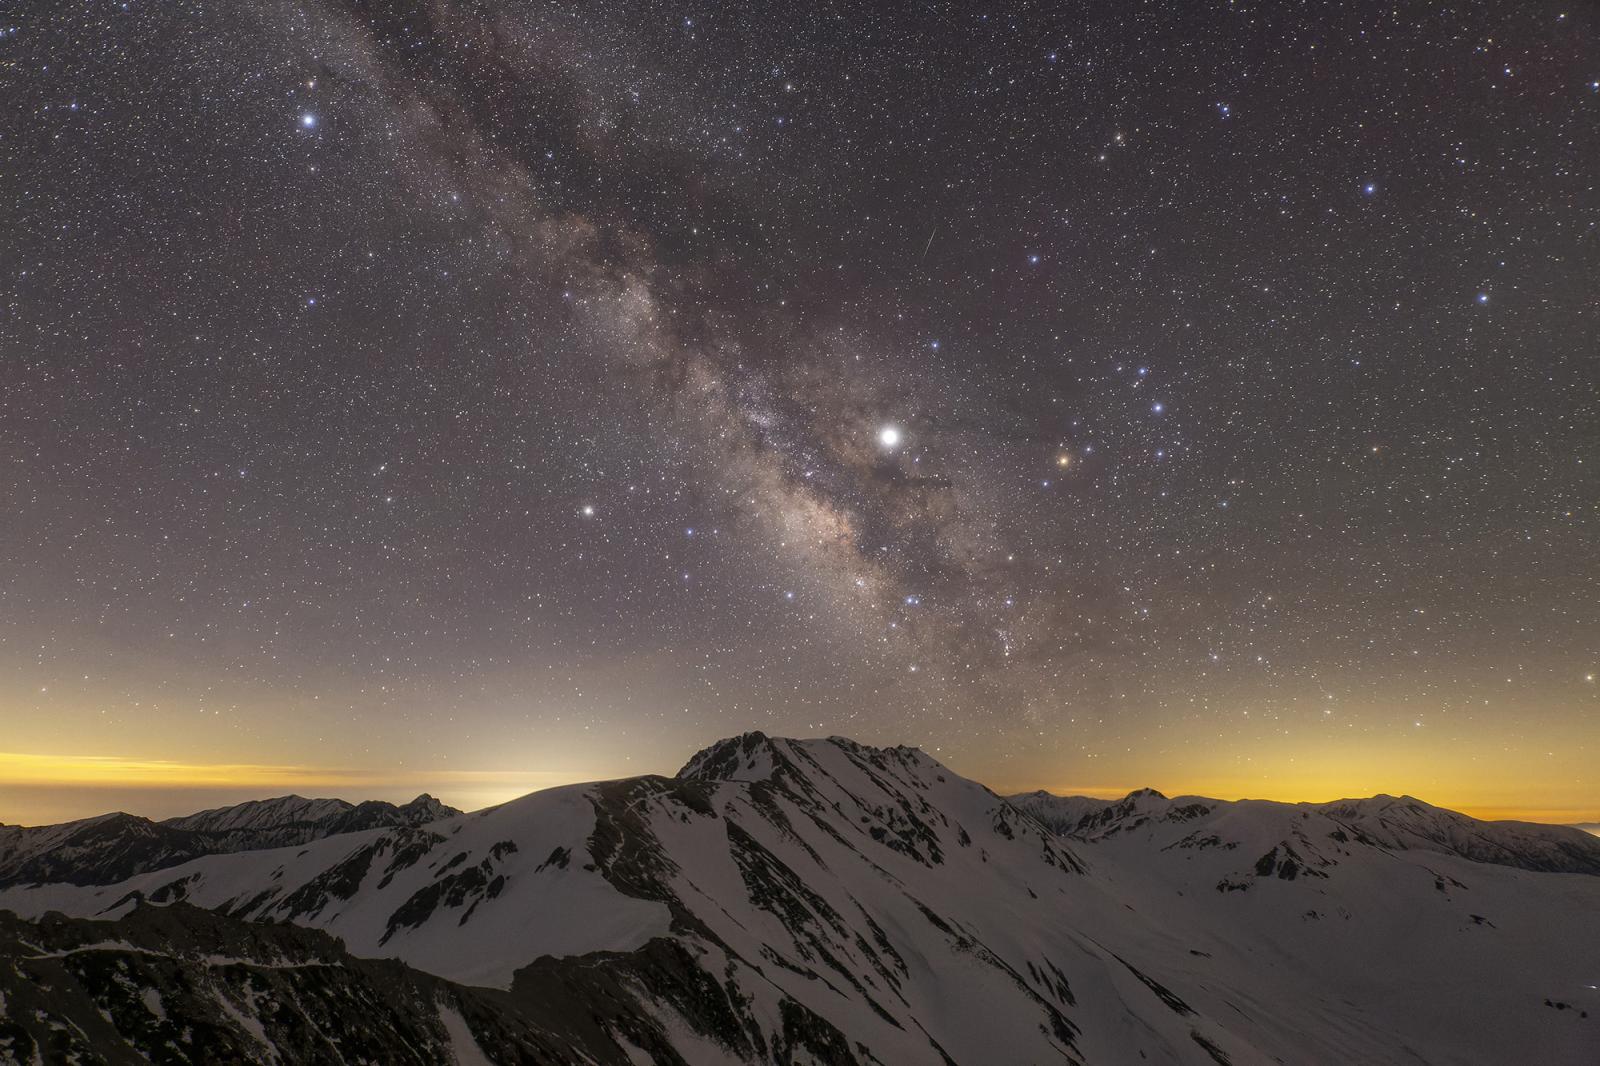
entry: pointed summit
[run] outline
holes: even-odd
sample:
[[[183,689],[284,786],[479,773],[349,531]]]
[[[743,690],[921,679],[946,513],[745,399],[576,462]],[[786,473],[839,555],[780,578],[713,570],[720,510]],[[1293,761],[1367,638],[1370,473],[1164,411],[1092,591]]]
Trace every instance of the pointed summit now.
[[[774,770],[788,760],[778,750],[773,740],[761,731],[750,731],[735,737],[723,739],[697,752],[677,773],[677,778],[687,780],[764,780],[771,776]]]

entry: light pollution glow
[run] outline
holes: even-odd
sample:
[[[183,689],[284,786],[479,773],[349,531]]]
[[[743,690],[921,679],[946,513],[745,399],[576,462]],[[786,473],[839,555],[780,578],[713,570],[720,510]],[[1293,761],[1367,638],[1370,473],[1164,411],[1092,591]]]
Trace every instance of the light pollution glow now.
[[[233,763],[203,763],[98,755],[0,752],[0,821],[20,820],[25,825],[104,814],[116,805],[106,803],[108,796],[137,808],[130,813],[163,818],[204,808],[214,801],[232,802],[293,792],[332,795],[356,801],[374,798],[404,801],[426,791],[455,806],[472,809],[498,804],[536,790],[595,778],[589,775],[557,771],[428,769],[416,771],[385,771],[335,767]]]
[[[34,824],[95,815],[113,808],[105,801],[114,795],[148,817],[165,817],[200,809],[210,804],[296,792],[338,796],[353,801],[374,798],[401,801],[427,791],[448,804],[470,810],[501,803],[539,789],[642,772],[672,774],[676,765],[603,768],[597,771],[433,768],[375,769],[311,765],[189,762],[124,756],[0,752],[0,820]],[[1600,808],[1575,804],[1532,807],[1515,803],[1515,795],[1480,770],[1475,755],[1434,761],[1423,771],[1404,753],[1322,751],[1310,757],[1290,757],[1286,768],[1263,758],[1261,770],[1251,770],[1252,759],[1241,757],[1237,771],[1193,773],[1193,761],[1180,748],[1140,762],[1148,768],[1142,778],[1127,778],[1123,762],[1105,774],[1064,781],[1044,779],[987,780],[1003,794],[1042,788],[1057,794],[1118,798],[1139,787],[1154,787],[1170,796],[1197,795],[1220,799],[1251,798],[1291,802],[1332,800],[1380,793],[1407,794],[1480,818],[1566,823],[1600,820]]]
[[[132,4],[109,23],[96,5],[68,5],[8,42],[6,212],[0,345],[0,747],[23,754],[0,766],[0,820],[40,822],[126,807],[150,816],[290,790],[482,805],[551,783],[675,770],[698,746],[747,730],[918,746],[996,791],[1165,792],[1312,800],[1390,792],[1480,814],[1600,818],[1600,607],[1594,562],[1595,183],[1566,162],[1595,93],[1590,24],[1516,18],[1486,4],[1453,35],[1389,20],[1382,38],[1326,32],[1321,69],[1362,71],[1306,93],[1299,49],[1305,18],[1193,21],[1187,5],[1164,5],[1168,28],[1092,13],[1074,63],[1040,64],[1037,43],[1062,30],[1050,8],[977,34],[918,5],[867,5],[873,25],[840,33],[792,10],[705,31],[594,4],[554,35],[545,5],[298,3],[290,21],[241,5]],[[1457,64],[1458,39],[1494,36],[1497,52],[1538,55],[1539,77],[1499,78],[1443,96],[1417,81],[1417,64]],[[1089,144],[1107,91],[1140,123]],[[1262,59],[1243,85],[1237,56]]]

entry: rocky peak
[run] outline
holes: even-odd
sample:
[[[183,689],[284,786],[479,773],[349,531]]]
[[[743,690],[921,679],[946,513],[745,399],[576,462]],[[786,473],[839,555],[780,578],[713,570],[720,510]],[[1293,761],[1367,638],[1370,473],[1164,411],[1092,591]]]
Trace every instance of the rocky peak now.
[[[787,758],[778,751],[774,741],[761,731],[751,731],[737,736],[723,739],[697,752],[677,773],[677,778],[687,780],[766,780]]]
[[[406,822],[412,824],[420,824],[460,814],[459,810],[443,803],[432,795],[425,792],[397,808],[398,812],[403,815]]]

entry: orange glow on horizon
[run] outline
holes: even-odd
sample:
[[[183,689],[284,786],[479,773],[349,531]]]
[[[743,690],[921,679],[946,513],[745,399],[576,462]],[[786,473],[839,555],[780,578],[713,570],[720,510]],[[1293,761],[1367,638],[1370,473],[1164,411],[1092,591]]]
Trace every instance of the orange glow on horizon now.
[[[1402,794],[1392,789],[1373,791],[1345,790],[1311,795],[1273,792],[1258,790],[1233,791],[1196,789],[1169,789],[1153,785],[1109,786],[1080,785],[1042,786],[1043,790],[1058,796],[1084,796],[1101,799],[1118,800],[1142,788],[1153,788],[1169,798],[1192,796],[1224,801],[1263,800],[1276,802],[1321,804],[1340,800],[1365,798],[1384,792],[1391,795]],[[1431,796],[1412,795],[1432,806],[1454,811],[1484,821],[1508,820],[1563,825],[1600,822],[1600,807],[1553,808],[1474,804],[1467,802],[1452,802]],[[996,790],[1008,795],[1037,790],[1040,786],[1028,788]]]
[[[470,810],[501,803],[540,789],[604,778],[603,774],[542,770],[468,770],[424,768],[397,770],[240,763],[205,763],[113,756],[0,752],[0,787],[21,790],[83,790],[87,806],[80,817],[107,811],[94,805],[93,794],[113,790],[170,794],[214,790],[255,793],[257,799],[301,791],[331,791],[350,801],[361,801],[380,793],[411,796],[427,791],[444,801]],[[0,811],[0,823],[27,812]]]
[[[1224,800],[1255,799],[1292,803],[1320,803],[1378,795],[1413,796],[1431,805],[1486,820],[1514,820],[1562,824],[1600,822],[1600,792],[1592,783],[1593,764],[1587,736],[1553,722],[1538,747],[1519,747],[1512,728],[1498,724],[1483,737],[1423,728],[1395,731],[1379,744],[1366,731],[1315,735],[1299,732],[1246,737],[1224,745],[1204,733],[1179,730],[1160,747],[1096,757],[1089,770],[1076,758],[1061,762],[1059,772],[1019,760],[1014,765],[983,766],[980,760],[955,768],[1008,794],[1042,788],[1056,794],[1119,798],[1140,787],[1152,787],[1171,797],[1192,795]]]
[[[1322,783],[1300,790],[1283,787],[1251,787],[1238,782],[1213,781],[1211,785],[1170,788],[1157,783],[1124,785],[1045,784],[995,790],[1006,795],[1042,789],[1057,796],[1080,796],[1116,800],[1142,788],[1153,788],[1169,798],[1193,796],[1226,801],[1249,800],[1319,804],[1348,799],[1359,799],[1381,794],[1408,795],[1434,806],[1486,821],[1506,820],[1565,825],[1600,822],[1600,805],[1571,807],[1531,806],[1452,799],[1450,793],[1419,789],[1330,787]]]
[[[0,789],[13,791],[0,820],[39,824],[47,819],[26,797],[48,791],[57,794],[49,820],[66,807],[80,818],[117,809],[108,797],[114,791],[133,794],[134,813],[147,813],[136,796],[166,794],[159,806],[171,809],[171,798],[194,792],[194,810],[225,803],[200,796],[208,791],[258,799],[294,792],[334,795],[353,801],[375,798],[409,799],[424,790],[461,809],[472,810],[501,803],[540,789],[635,774],[640,767],[567,770],[456,769],[414,765],[380,769],[292,764],[183,761],[106,755],[0,752]],[[1563,806],[1554,794],[1542,804],[1518,804],[1515,793],[1484,788],[1482,782],[1438,767],[1423,775],[1400,759],[1369,760],[1353,771],[1349,763],[1330,757],[1325,760],[1303,760],[1276,773],[1196,775],[1170,760],[1153,759],[1148,773],[1128,784],[1016,779],[987,775],[980,768],[951,767],[1006,794],[1043,789],[1055,794],[1119,799],[1138,788],[1153,787],[1170,797],[1192,795],[1224,800],[1249,799],[1314,803],[1379,794],[1412,795],[1434,805],[1486,820],[1504,819],[1562,824],[1600,822],[1600,804]],[[82,792],[62,803],[60,795]]]

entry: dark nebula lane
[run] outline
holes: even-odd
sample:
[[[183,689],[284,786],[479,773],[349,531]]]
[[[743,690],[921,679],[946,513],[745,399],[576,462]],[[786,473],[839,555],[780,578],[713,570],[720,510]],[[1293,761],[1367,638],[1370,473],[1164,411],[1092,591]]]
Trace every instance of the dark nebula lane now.
[[[1215,3],[757,5],[252,2],[16,4],[0,16],[0,546],[0,821],[85,814],[45,784],[158,790],[177,812],[195,791],[254,781],[408,798],[424,787],[466,807],[554,781],[670,769],[711,739],[752,729],[917,744],[992,786],[1325,799],[1405,790],[1472,811],[1595,819],[1600,573],[1595,565],[1600,317],[1600,22],[1592,5],[1354,4],[1293,11]]]

